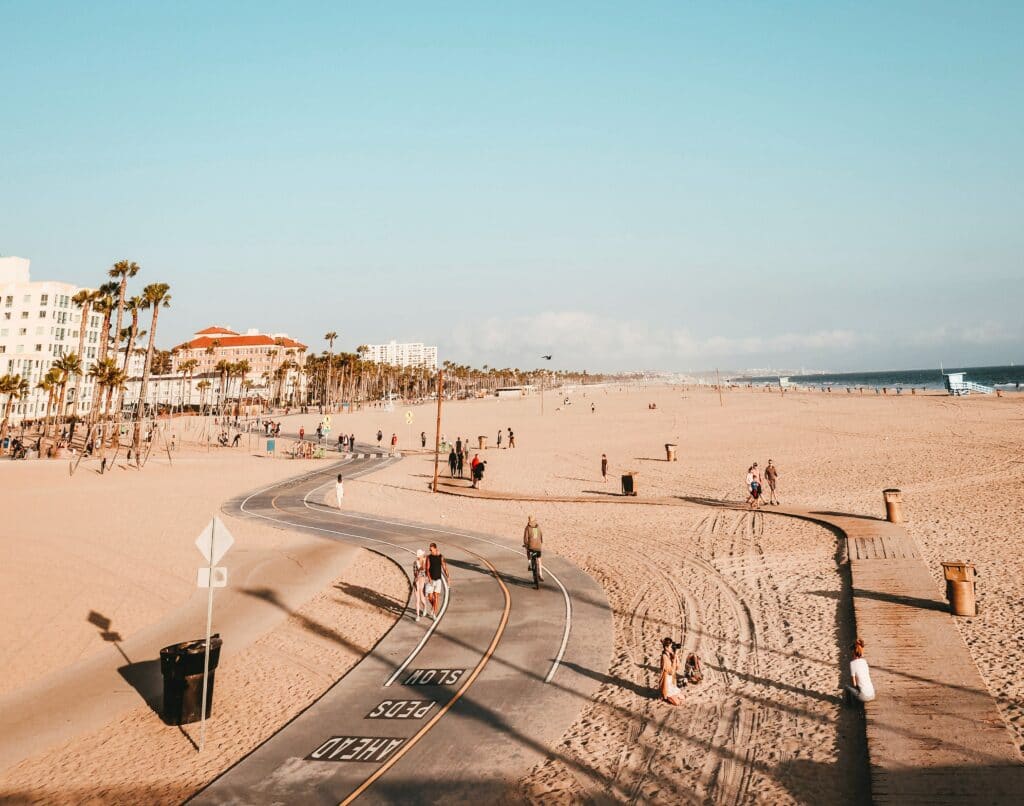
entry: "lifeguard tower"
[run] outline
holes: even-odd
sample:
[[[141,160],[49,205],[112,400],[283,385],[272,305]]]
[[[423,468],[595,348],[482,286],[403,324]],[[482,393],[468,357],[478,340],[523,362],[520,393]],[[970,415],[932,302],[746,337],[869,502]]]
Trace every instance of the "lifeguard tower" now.
[[[952,373],[943,373],[945,383],[945,387],[948,393],[953,396],[961,396],[968,395],[972,393],[989,394],[993,394],[994,388],[967,381],[965,372],[954,372]]]

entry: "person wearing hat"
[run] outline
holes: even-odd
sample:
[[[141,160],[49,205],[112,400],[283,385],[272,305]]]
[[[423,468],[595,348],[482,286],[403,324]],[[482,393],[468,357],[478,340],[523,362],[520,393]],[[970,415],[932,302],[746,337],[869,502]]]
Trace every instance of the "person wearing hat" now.
[[[426,614],[429,604],[425,590],[427,579],[427,560],[423,549],[417,549],[413,569],[413,578],[417,612],[416,621],[420,621],[421,617]]]
[[[533,515],[528,516],[528,523],[524,529],[523,544],[528,561],[528,570],[531,556],[536,558],[539,576],[543,581],[543,569],[541,557],[542,553],[543,539],[542,532]]]

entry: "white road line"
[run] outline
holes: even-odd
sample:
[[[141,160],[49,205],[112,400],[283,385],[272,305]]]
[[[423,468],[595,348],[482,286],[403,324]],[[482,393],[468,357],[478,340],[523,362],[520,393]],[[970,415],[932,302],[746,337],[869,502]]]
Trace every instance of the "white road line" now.
[[[430,637],[437,624],[443,617],[446,611],[449,600],[449,586],[444,582],[444,598],[442,606],[437,618],[414,649],[405,660],[395,671],[385,683],[383,687],[390,687],[399,676],[408,666],[417,655]]]
[[[514,554],[519,555],[519,551],[506,545],[488,539],[465,533],[397,521],[393,521],[345,512],[346,516],[354,519],[365,520],[390,525],[395,525],[443,534],[468,538],[493,545]],[[572,620],[572,610],[571,599],[566,588],[555,573],[547,569],[548,573],[560,588],[564,598],[565,608],[565,625],[559,650],[544,680],[545,683],[550,683],[558,669],[564,656],[570,635]]]
[[[445,583],[444,588],[444,594],[441,608],[437,616],[415,647],[384,684],[385,687],[390,687],[398,676],[402,673],[415,658],[426,644],[445,615],[450,600],[449,587]],[[332,482],[328,481],[308,491],[303,499],[303,506],[313,512],[320,512],[311,506],[308,500],[310,496]],[[356,478],[378,468],[372,466],[352,477]],[[400,547],[404,550],[415,555],[415,552],[405,547]],[[391,545],[396,545],[383,541],[377,541]],[[342,514],[341,509],[338,514]],[[408,603],[406,608],[408,612]]]

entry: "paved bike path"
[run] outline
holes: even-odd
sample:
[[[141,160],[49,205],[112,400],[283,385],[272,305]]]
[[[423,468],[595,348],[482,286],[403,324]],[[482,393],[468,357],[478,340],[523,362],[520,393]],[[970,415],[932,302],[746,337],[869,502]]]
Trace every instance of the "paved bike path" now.
[[[339,511],[322,503],[338,471],[350,479],[395,460],[351,459],[236,501],[224,507],[234,514],[259,518],[289,529],[301,529],[361,545],[396,561],[409,576],[415,550],[436,541],[447,559],[453,582],[438,620],[415,621],[414,601],[383,640],[352,670],[305,711],[192,799],[193,804],[347,803],[357,797],[366,802],[431,803],[513,795],[515,782],[555,751],[554,746],[604,679],[613,647],[611,614],[602,587],[575,566],[554,556],[545,557],[546,583],[537,591],[527,579],[527,563],[520,548],[491,536]]]

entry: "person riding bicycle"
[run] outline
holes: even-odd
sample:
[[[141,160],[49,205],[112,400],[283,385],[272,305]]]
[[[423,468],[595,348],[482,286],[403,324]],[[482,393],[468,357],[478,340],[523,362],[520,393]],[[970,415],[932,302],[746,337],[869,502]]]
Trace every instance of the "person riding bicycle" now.
[[[542,532],[534,517],[530,514],[526,527],[524,528],[523,543],[528,559],[536,561],[539,577],[543,581],[542,553],[543,541]],[[532,563],[527,569],[532,570]]]

